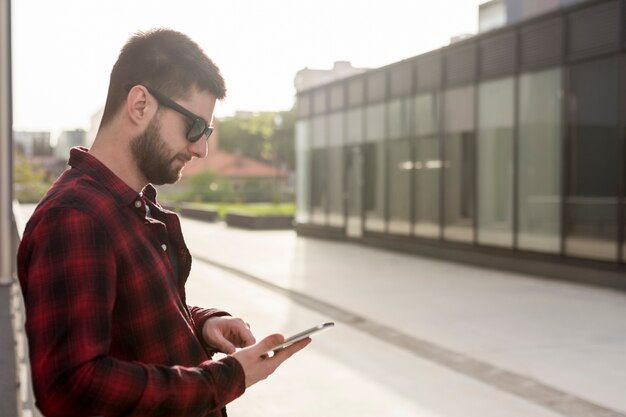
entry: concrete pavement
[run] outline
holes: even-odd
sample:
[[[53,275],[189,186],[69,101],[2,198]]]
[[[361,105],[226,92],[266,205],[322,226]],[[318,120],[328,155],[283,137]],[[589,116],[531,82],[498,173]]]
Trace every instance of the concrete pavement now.
[[[232,417],[273,416],[310,416],[487,417],[626,416],[626,293],[448,263],[351,244],[297,237],[292,231],[253,232],[182,218],[186,240],[195,258],[187,292],[190,303],[223,308],[249,321],[258,338],[277,331],[289,334],[330,319],[337,322],[336,328],[315,338],[313,344],[290,360],[267,381],[256,385],[229,407]]]
[[[267,395],[247,395],[232,406],[236,409],[252,402],[257,409],[275,397],[275,391],[287,383],[287,393],[280,399],[289,408],[312,404],[305,399],[321,403],[338,395],[347,401],[336,400],[337,414],[320,413],[311,415],[363,415],[512,416],[517,415],[626,416],[626,293],[443,262],[366,247],[360,245],[297,237],[292,231],[250,232],[183,218],[184,235],[196,261],[190,287],[212,275],[222,276],[221,281],[205,283],[215,295],[215,306],[225,299],[243,316],[254,318],[256,328],[266,332],[280,331],[288,333],[330,318],[338,321],[338,328],[313,340],[322,352],[302,353],[293,368],[298,368],[303,375],[282,376],[253,389]],[[329,383],[330,370],[342,369],[349,384]],[[319,379],[319,386],[313,387],[298,392],[298,386]],[[386,404],[385,411],[363,413],[370,406]],[[247,284],[223,294],[219,288]],[[309,321],[293,318],[307,314],[318,319]],[[253,294],[253,301],[245,294],[261,290],[263,295]],[[200,274],[196,268],[212,268],[210,272]],[[395,405],[404,410],[392,415]],[[248,415],[268,415],[250,410]],[[361,401],[350,402],[354,395]]]

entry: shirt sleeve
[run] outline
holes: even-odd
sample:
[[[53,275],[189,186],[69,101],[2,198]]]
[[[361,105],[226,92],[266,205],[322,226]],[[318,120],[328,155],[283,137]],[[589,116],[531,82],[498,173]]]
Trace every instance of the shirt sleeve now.
[[[242,367],[236,359],[227,357],[219,361],[206,361],[194,367],[168,366],[123,361],[110,356],[112,313],[116,298],[116,257],[112,240],[103,224],[75,209],[54,209],[36,218],[28,228],[18,255],[19,276],[22,286],[27,315],[26,329],[29,341],[33,382],[38,407],[47,416],[73,416],[106,415],[203,416],[209,411],[219,409],[242,394],[245,389],[245,378]]]

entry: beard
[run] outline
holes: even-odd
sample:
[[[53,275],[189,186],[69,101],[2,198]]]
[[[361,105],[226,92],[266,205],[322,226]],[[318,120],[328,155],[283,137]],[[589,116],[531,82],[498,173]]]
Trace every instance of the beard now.
[[[132,141],[130,146],[132,155],[136,162],[140,172],[149,183],[156,185],[171,184],[175,183],[181,178],[182,172],[182,166],[178,169],[173,166],[173,162],[179,155],[173,154],[161,136],[160,131],[160,123],[156,115],[150,123],[144,132],[138,136]]]

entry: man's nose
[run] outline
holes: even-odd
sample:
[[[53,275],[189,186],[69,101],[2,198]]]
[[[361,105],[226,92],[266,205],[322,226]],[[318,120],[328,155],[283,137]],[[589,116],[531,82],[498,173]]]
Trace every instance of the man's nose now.
[[[200,158],[204,158],[207,156],[208,148],[208,141],[204,136],[192,143],[191,143],[189,148],[191,153],[196,157]]]

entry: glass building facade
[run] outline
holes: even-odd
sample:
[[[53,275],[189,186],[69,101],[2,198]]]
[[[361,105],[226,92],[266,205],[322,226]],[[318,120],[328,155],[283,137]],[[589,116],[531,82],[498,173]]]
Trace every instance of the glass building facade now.
[[[297,175],[297,230],[363,240],[406,249],[431,247],[427,252],[452,248],[470,253],[530,260],[626,272],[626,33],[623,22],[626,1],[604,0],[587,2],[480,35],[422,55],[298,93],[296,137]]]

